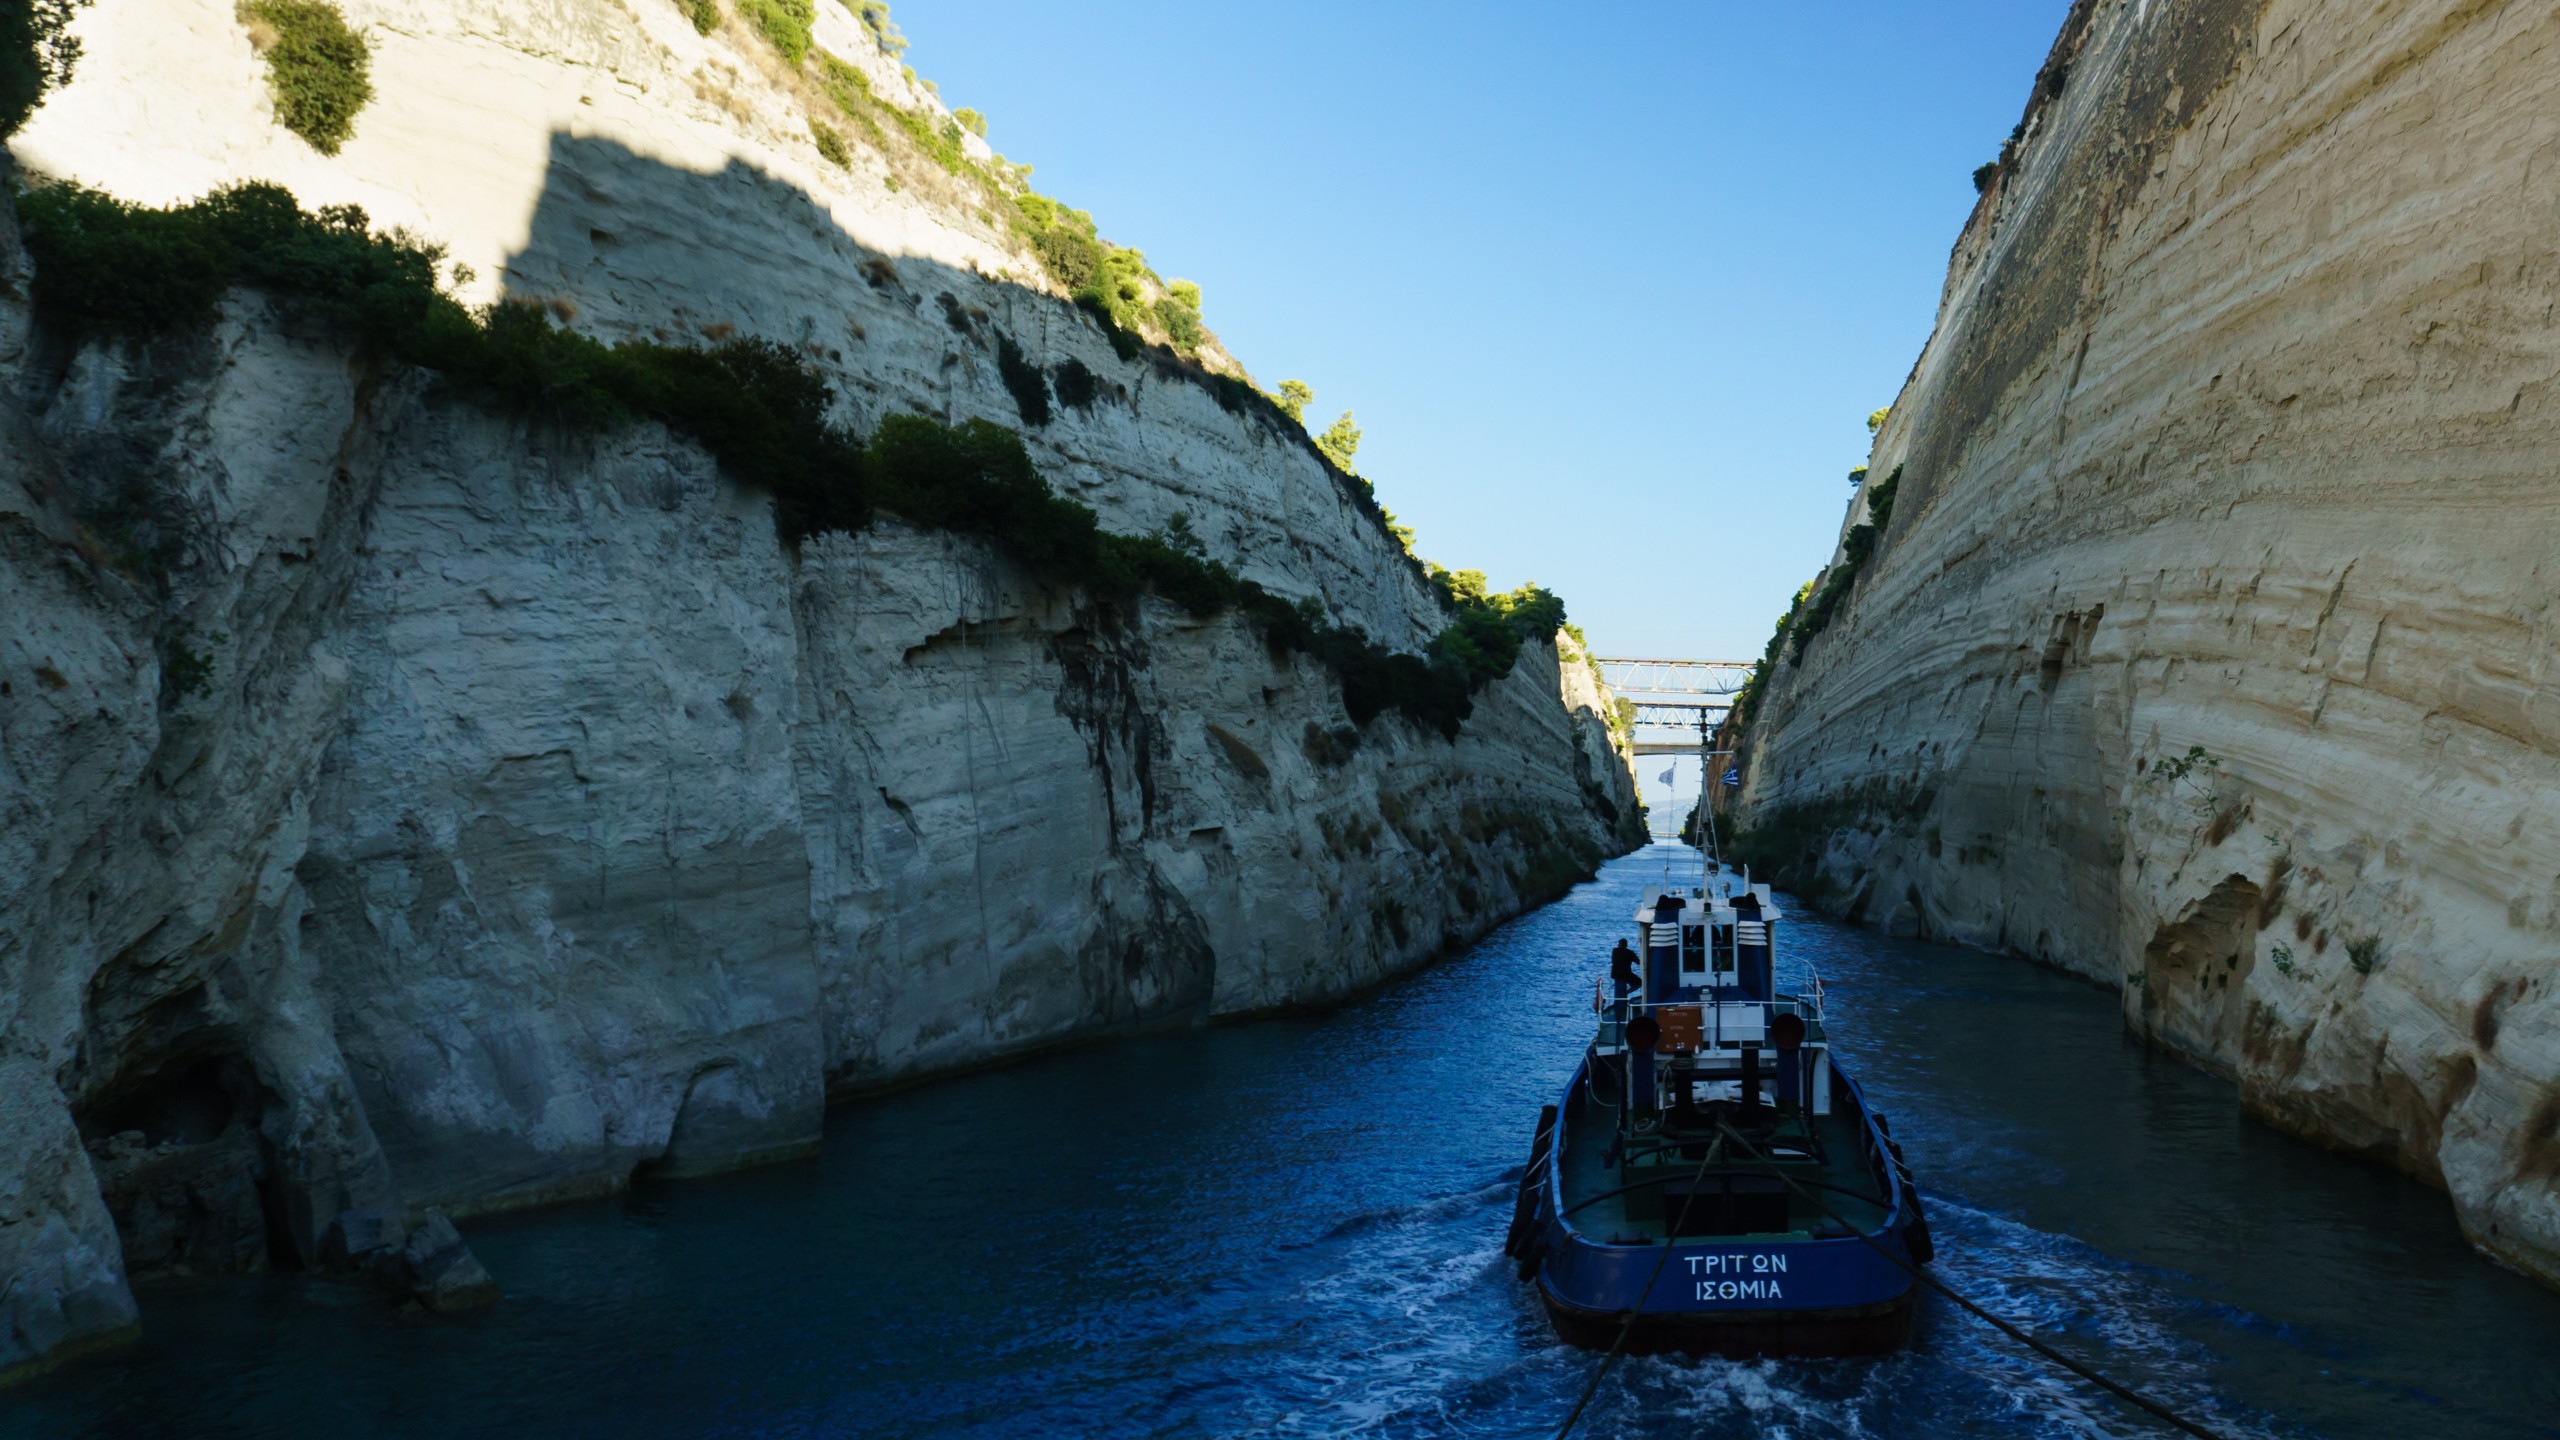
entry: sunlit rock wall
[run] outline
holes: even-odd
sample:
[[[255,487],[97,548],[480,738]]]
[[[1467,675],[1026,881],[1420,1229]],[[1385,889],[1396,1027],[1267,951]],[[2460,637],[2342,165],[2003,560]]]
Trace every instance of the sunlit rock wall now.
[[[1390,717],[1353,729],[1328,671],[1272,653],[1245,622],[1041,589],[984,546],[895,524],[781,546],[769,505],[658,428],[589,436],[495,416],[239,293],[207,333],[77,348],[31,328],[14,223],[0,233],[0,1139],[0,1372],[59,1357],[134,1324],[133,1278],[334,1263],[362,1236],[450,1236],[427,1217],[608,1191],[644,1167],[680,1175],[809,1152],[826,1098],[1086,1036],[1335,1000],[1478,934],[1639,838],[1632,787],[1607,738],[1607,696],[1534,643],[1453,741]],[[1418,649],[1446,620],[1410,560],[1296,430],[1151,356],[1125,362],[988,227],[922,185],[890,190],[871,158],[838,172],[807,152],[805,95],[751,35],[696,36],[671,4],[346,5],[376,44],[378,95],[340,158],[318,158],[268,121],[262,76],[229,4],[107,2],[83,13],[84,67],[13,147],[28,169],[156,202],[259,176],[448,241],[482,290],[540,298],[597,335],[791,340],[831,373],[848,424],[906,411],[1023,425],[993,363],[1003,337],[1046,366],[1079,357],[1103,380],[1099,403],[1028,432],[1042,471],[1120,530],[1156,530],[1180,511],[1213,555],[1394,645]]]
[[[1751,737],[1742,809],[1804,887],[1887,927],[2029,954],[2121,986],[2129,1026],[2235,1080],[2253,1114],[2444,1184],[2474,1241],[2503,1260],[2560,1281],[2560,1257],[2560,574],[2560,254],[2560,15],[2543,6],[2275,3],[2079,4],[2042,75],[2017,150],[1957,241],[1937,327],[1879,437],[1870,475],[1903,474],[1888,534],[1839,617],[1774,684]]]

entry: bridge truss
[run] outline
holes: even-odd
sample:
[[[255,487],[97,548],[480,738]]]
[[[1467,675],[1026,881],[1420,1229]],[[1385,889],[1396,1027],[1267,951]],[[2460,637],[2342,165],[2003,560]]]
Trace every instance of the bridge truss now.
[[[1699,754],[1704,739],[1722,721],[1753,668],[1754,662],[1740,661],[1618,657],[1594,657],[1612,691],[1635,705],[1633,753],[1638,756]]]

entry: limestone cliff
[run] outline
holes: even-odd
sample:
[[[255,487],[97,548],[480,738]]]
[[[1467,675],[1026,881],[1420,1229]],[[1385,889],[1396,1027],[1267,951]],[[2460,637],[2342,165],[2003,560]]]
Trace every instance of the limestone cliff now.
[[[1851,531],[1833,564],[1847,597],[1794,663],[1781,656],[1750,732],[1742,809],[1760,847],[1850,912],[1902,930],[2029,954],[2122,987],[2126,1023],[2154,1042],[2235,1077],[2243,1105],[2277,1124],[2441,1182],[2483,1250],[2560,1282],[2560,610],[2560,391],[2560,272],[2550,241],[2560,217],[2560,18],[2548,6],[2295,0],[2081,4],[2039,76],[2025,122],[1955,247],[1936,328],[1877,439],[1868,498],[1899,474],[1881,538]]]
[[[1111,1030],[1331,1001],[1474,936],[1639,838],[1634,795],[1583,671],[1533,643],[1451,740],[1388,715],[1355,728],[1330,670],[1274,651],[1246,618],[1044,588],[983,542],[894,522],[783,546],[771,505],[661,426],[583,433],[491,411],[240,290],[210,329],[164,340],[70,344],[29,321],[29,260],[0,224],[0,1369],[129,1327],[135,1276],[395,1260],[402,1281],[437,1303],[486,1293],[444,1215],[610,1190],[642,1168],[692,1173],[810,1151],[825,1098]],[[12,146],[28,169],[157,203],[246,177],[288,181],[307,206],[350,201],[447,243],[487,293],[538,299],[599,337],[759,335],[795,343],[827,372],[854,427],[903,411],[1024,425],[1042,473],[1124,532],[1184,523],[1214,558],[1409,651],[1446,623],[1442,603],[1356,491],[1265,409],[1228,405],[1196,367],[1118,350],[1003,233],[865,151],[841,171],[808,151],[803,82],[733,21],[706,38],[672,4],[347,4],[375,46],[377,98],[341,155],[321,158],[271,123],[254,56],[229,3],[106,1],[83,15],[83,68]],[[1088,366],[1098,398],[1029,426],[1000,374],[1007,345],[1041,367]],[[827,9],[834,40],[909,105],[934,104]]]

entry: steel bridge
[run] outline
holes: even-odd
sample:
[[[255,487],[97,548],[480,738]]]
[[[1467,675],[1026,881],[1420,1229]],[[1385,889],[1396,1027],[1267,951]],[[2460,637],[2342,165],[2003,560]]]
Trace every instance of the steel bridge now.
[[[1635,755],[1698,755],[1704,738],[1729,712],[1732,700],[1746,682],[1755,662],[1739,661],[1621,657],[1594,657],[1610,689],[1636,706],[1632,750]]]

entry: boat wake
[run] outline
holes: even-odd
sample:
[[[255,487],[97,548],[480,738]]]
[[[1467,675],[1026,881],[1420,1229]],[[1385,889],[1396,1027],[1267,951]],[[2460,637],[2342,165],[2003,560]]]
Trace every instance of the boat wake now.
[[[1598,1358],[1557,1342],[1498,1246],[1509,1197],[1503,1186],[1487,1186],[1345,1219],[1293,1259],[1309,1268],[1290,1298],[1299,1313],[1340,1317],[1306,1342],[1294,1403],[1253,1416],[1237,1433],[1430,1437],[1547,1436],[1569,1408]],[[1869,1359],[1741,1360],[1647,1357],[1621,1360],[1586,1414],[1579,1433],[1594,1437],[1782,1437],[1817,1440],[1950,1434],[2027,1437],[2153,1437],[2163,1432],[1935,1298],[1924,1300],[1915,1344],[1905,1352]],[[1936,1271],[1952,1288],[2233,1438],[2289,1440],[2308,1434],[2246,1411],[2214,1387],[2214,1331],[2255,1325],[2253,1319],[2183,1296],[2164,1274],[1945,1196],[1929,1197],[1945,1242]]]

